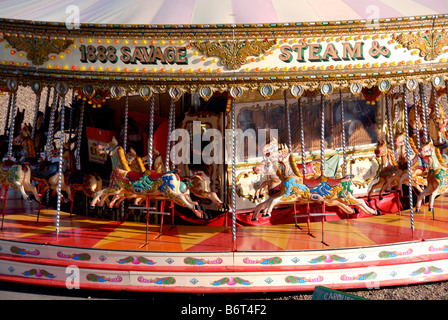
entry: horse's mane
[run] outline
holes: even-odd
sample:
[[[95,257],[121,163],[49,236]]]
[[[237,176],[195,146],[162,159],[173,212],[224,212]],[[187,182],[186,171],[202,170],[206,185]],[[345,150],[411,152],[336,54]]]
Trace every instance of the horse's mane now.
[[[299,169],[298,170],[297,164],[295,160],[295,158],[291,153],[289,156],[289,161],[292,169],[295,175],[302,177],[303,176]]]
[[[124,151],[123,147],[119,146],[118,147],[117,152],[118,158],[122,165],[124,170],[129,171],[131,171],[131,169],[127,161]]]
[[[445,160],[444,160],[440,150],[439,148],[433,147],[433,148],[435,152],[436,157],[439,162],[440,166],[445,167],[443,168],[448,168],[448,167],[445,163]]]
[[[395,166],[399,165],[398,164],[395,158],[393,150],[391,148],[387,147],[387,151],[389,155],[390,153],[391,157],[390,158],[393,165]]]

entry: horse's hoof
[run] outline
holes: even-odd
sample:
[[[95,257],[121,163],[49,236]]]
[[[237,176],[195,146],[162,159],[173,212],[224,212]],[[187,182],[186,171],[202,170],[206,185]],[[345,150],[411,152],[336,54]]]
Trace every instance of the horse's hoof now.
[[[380,195],[379,200],[383,200],[383,197],[381,196]]]
[[[371,198],[369,198],[365,201],[370,202],[371,200]]]
[[[376,215],[381,215],[382,214],[380,210],[378,208],[376,211]]]
[[[255,217],[250,220],[252,221],[258,221],[258,217]]]
[[[354,207],[356,208],[353,208],[354,214],[359,214],[359,212],[358,208]]]
[[[415,211],[416,213],[420,213],[421,211],[420,207],[419,209],[418,207]]]
[[[429,208],[428,211],[430,212],[434,212],[434,208]]]
[[[262,217],[269,217],[272,215],[269,213],[264,213],[263,212]]]

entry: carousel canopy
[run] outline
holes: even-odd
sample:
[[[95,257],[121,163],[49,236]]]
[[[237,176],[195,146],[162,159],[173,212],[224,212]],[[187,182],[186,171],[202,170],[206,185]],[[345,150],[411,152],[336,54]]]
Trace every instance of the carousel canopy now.
[[[0,0],[0,74],[3,79],[0,90],[14,92],[18,85],[36,85],[35,92],[39,93],[42,86],[60,84],[64,94],[66,87],[84,88],[88,97],[102,90],[118,99],[126,92],[132,91],[148,97],[154,92],[169,92],[173,98],[179,99],[184,92],[198,92],[206,101],[217,91],[229,91],[234,97],[244,97],[243,93],[256,89],[264,99],[281,90],[289,90],[296,97],[319,88],[326,97],[339,88],[359,95],[362,88],[376,86],[384,93],[397,84],[409,83],[412,91],[418,83],[432,81],[436,87],[443,86],[448,79],[447,71],[448,53],[448,0],[246,0],[162,0],[96,1]]]
[[[131,0],[126,1],[110,0],[61,0],[57,1],[43,0],[6,0],[0,2],[0,18],[54,22],[65,22],[76,9],[79,13],[79,22],[83,23],[106,24],[142,24],[146,25],[187,24],[220,24],[275,23],[375,19],[379,19],[409,16],[435,15],[448,12],[448,0],[300,0],[253,0],[243,1],[237,0]]]

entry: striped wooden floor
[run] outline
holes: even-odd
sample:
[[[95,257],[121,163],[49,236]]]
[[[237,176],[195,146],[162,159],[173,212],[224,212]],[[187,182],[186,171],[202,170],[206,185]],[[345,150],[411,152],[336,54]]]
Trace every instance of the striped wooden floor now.
[[[307,223],[301,223],[297,229],[293,224],[237,227],[235,243],[231,228],[224,227],[175,225],[173,229],[168,218],[163,228],[163,234],[159,238],[159,225],[150,224],[147,244],[145,223],[110,221],[61,212],[59,234],[56,234],[56,210],[41,209],[39,222],[36,222],[37,206],[23,201],[15,195],[9,198],[3,228],[0,232],[0,280],[62,287],[67,285],[67,269],[76,267],[81,288],[113,290],[188,292],[281,291],[308,291],[319,285],[335,288],[354,288],[399,285],[432,281],[448,281],[448,197],[438,197],[435,206],[435,220],[424,206],[423,213],[414,213],[414,231],[412,231],[409,210],[396,214],[391,214],[355,219],[311,223],[310,228],[312,235],[308,234]],[[322,225],[324,229],[322,242]]]

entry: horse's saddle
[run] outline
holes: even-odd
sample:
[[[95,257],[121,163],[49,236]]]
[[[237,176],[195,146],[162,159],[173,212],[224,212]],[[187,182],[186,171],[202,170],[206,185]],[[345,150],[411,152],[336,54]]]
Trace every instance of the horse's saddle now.
[[[153,170],[147,170],[147,171],[143,173],[143,172],[130,171],[126,174],[126,178],[130,181],[132,182],[140,180],[143,176],[148,176],[148,177],[151,181],[155,181],[161,178],[163,175],[171,173],[178,173],[178,169],[175,169],[170,171],[162,173],[159,173]]]
[[[42,179],[46,180],[57,174],[59,165],[57,163],[45,162],[44,163],[38,164],[30,164],[31,171],[34,178]]]
[[[80,184],[84,184],[84,179],[86,175],[87,174],[78,170],[70,173],[69,173],[67,181],[68,184],[73,184],[71,185]]]
[[[326,178],[323,180],[320,179],[322,178],[310,179],[304,179],[304,183],[307,187],[311,189],[316,187],[320,185],[322,182],[326,182],[330,187],[333,187],[341,183],[341,182],[350,179],[347,177],[339,179]]]
[[[17,163],[11,160],[6,160],[2,162],[1,163],[1,168],[4,172],[5,171],[9,170],[12,166],[16,164]]]

